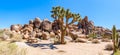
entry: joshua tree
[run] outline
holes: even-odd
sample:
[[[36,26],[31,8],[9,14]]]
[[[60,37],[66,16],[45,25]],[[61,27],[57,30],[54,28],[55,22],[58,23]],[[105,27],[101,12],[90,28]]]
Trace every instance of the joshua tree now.
[[[66,11],[63,7],[57,6],[58,7],[53,7],[51,13],[52,13],[51,17],[52,17],[59,22],[60,26],[58,27],[60,27],[61,35],[61,39],[60,43],[63,44],[65,43],[64,38],[66,30],[68,27],[68,26],[72,24],[80,19],[80,15],[78,14],[74,14],[69,11],[69,9],[66,9]],[[72,20],[69,24],[69,19],[72,18]],[[65,26],[64,24],[65,22]],[[65,20],[65,21],[64,22],[64,20]]]

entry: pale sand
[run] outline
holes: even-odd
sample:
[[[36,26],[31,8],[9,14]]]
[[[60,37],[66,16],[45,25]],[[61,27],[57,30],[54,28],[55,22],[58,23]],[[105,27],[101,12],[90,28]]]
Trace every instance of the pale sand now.
[[[105,49],[105,45],[110,43],[112,42],[102,42],[98,44],[86,43],[74,43],[70,42],[64,45],[54,45],[54,47],[58,48],[56,49],[50,49],[50,46],[49,48],[50,45],[46,45],[50,43],[50,41],[46,41],[48,40],[44,41],[42,40],[37,47],[27,47],[27,55],[111,55],[112,53],[112,51],[103,50]],[[46,44],[42,46],[40,44]]]

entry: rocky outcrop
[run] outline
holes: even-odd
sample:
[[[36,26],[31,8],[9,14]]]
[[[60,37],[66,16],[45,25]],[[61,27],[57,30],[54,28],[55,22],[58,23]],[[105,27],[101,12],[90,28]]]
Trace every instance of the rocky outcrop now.
[[[47,19],[44,19],[43,21],[39,19],[41,18],[37,17],[33,20],[29,20],[29,23],[28,24],[24,24],[23,26],[19,24],[15,25],[11,25],[11,26],[10,28],[12,32],[18,33],[23,35],[23,39],[25,39],[31,42],[37,42],[37,41],[33,39],[36,38],[34,39],[38,38],[41,39],[46,40],[50,38],[56,38],[56,36],[59,36],[58,40],[59,38],[60,40],[61,35],[60,26],[60,22],[59,24],[58,20],[53,20],[55,21],[51,22]],[[66,36],[70,36],[74,41],[77,39],[78,39],[77,41],[81,41],[81,39],[79,40],[79,38],[87,38],[89,36],[87,35],[93,32],[97,34],[100,34],[102,36],[103,33],[105,37],[106,34],[107,36],[110,35],[111,32],[110,30],[102,28],[103,27],[98,26],[94,26],[94,22],[93,21],[89,21],[87,16],[85,16],[83,20],[82,18],[78,23],[78,25],[74,24],[68,25],[68,29],[67,27],[65,34]],[[109,31],[110,33],[108,33]],[[29,39],[31,40],[28,40]]]
[[[92,32],[94,28],[94,23],[91,21],[89,21],[87,16],[85,16],[83,20],[82,18],[82,20],[78,22],[78,29],[81,29],[83,34],[88,34]]]
[[[10,29],[11,31],[20,33],[21,28],[22,30],[22,25],[18,24],[16,25],[11,25]]]

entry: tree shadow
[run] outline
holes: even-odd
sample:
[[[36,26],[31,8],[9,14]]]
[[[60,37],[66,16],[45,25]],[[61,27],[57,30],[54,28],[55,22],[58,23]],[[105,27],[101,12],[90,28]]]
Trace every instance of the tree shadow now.
[[[114,51],[111,49],[103,49],[106,51]]]
[[[41,47],[41,49],[50,49],[54,50],[55,49],[59,49],[55,46],[53,46],[55,45],[51,43],[43,44],[39,43],[35,44],[31,43],[25,43],[28,45],[34,47]],[[50,48],[45,48],[45,46],[49,47]]]

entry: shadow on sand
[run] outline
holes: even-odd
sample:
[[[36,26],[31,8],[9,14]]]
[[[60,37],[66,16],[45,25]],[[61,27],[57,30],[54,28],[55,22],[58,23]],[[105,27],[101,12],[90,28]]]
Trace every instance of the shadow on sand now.
[[[28,45],[34,47],[41,47],[41,49],[53,49],[51,50],[55,49],[59,49],[53,45],[55,44],[50,43],[46,44],[36,43],[38,44],[29,43],[25,43]],[[45,46],[49,47],[50,48],[45,48]]]

